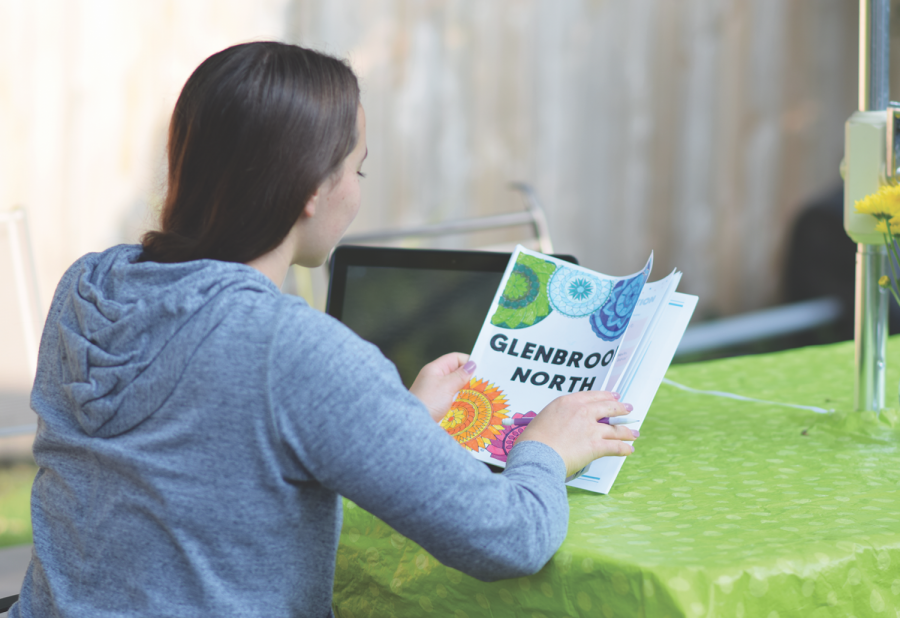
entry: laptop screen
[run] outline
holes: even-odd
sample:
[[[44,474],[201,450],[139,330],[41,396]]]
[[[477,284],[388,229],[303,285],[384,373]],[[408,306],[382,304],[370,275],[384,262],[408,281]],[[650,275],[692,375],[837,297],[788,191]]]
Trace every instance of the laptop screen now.
[[[396,364],[405,386],[410,386],[423,365],[449,352],[471,352],[510,257],[509,253],[401,249],[372,247],[339,246],[332,256],[327,311],[363,338],[378,346],[384,355]]]

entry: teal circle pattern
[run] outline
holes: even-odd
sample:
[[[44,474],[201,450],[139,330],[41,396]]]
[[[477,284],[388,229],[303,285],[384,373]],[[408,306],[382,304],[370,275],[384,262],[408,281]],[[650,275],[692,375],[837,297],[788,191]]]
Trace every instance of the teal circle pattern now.
[[[586,317],[602,306],[609,297],[612,287],[611,282],[577,270],[563,267],[557,270],[551,277],[548,288],[550,302],[553,308],[568,317],[575,318]]]

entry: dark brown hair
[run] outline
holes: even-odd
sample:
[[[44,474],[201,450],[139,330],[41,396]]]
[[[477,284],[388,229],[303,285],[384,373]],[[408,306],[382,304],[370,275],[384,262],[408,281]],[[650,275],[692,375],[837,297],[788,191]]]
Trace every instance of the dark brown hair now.
[[[356,144],[359,89],[355,75],[343,61],[301,47],[275,42],[256,42],[230,47],[207,58],[188,79],[176,104],[170,123],[168,145],[168,189],[161,215],[161,229],[143,236],[141,261],[181,262],[205,258],[244,263],[263,255],[281,243],[318,187],[339,169]]]

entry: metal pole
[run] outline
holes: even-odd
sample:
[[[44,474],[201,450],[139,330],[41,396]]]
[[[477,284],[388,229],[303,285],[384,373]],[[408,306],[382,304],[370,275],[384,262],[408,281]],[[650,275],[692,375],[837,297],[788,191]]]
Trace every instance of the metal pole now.
[[[857,247],[856,268],[855,333],[856,376],[855,401],[857,410],[880,410],[885,406],[885,381],[884,377],[888,318],[888,298],[877,282],[880,277],[887,273],[887,247],[859,243]],[[859,97],[859,111],[885,110],[889,101],[889,34],[890,0],[860,0]]]
[[[890,0],[860,0],[859,97],[859,111],[883,110],[887,108],[889,101],[889,44]]]
[[[886,291],[878,285],[878,279],[887,271],[885,246],[861,244],[857,244],[856,268],[855,349],[857,376],[856,374],[855,406],[858,411],[870,410],[879,411],[885,406],[885,367],[888,308],[888,297]]]

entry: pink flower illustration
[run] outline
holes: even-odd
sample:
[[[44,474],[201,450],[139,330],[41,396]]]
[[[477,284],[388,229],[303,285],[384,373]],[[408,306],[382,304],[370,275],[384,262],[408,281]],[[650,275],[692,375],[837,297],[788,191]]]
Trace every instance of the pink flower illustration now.
[[[505,463],[512,448],[517,438],[525,429],[526,425],[519,425],[510,427],[499,435],[493,438],[486,448],[491,455],[492,458]],[[531,418],[537,415],[535,412],[531,411],[523,415],[518,413],[508,418],[516,419],[521,418]]]

